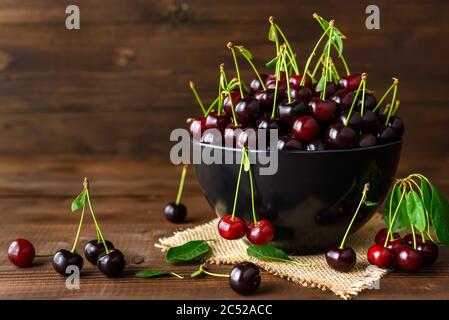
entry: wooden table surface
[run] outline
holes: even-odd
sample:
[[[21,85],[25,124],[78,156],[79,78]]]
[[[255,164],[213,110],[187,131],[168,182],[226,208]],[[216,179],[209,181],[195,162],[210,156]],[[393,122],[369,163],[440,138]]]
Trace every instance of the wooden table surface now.
[[[181,266],[171,267],[165,264],[162,254],[153,246],[159,237],[170,235],[175,230],[207,221],[214,216],[202,195],[193,173],[189,171],[183,201],[189,208],[188,224],[180,226],[173,225],[165,221],[162,212],[163,205],[173,199],[177,188],[179,169],[161,157],[151,158],[133,158],[102,156],[48,156],[32,157],[2,156],[0,160],[0,210],[2,218],[0,232],[0,248],[6,252],[9,243],[18,236],[32,240],[39,252],[47,252],[70,247],[74,237],[79,216],[69,211],[70,202],[80,190],[83,176],[88,176],[91,182],[91,190],[98,217],[107,238],[112,240],[126,254],[129,264],[124,277],[117,279],[107,279],[91,265],[84,269],[80,290],[66,290],[64,278],[55,273],[48,259],[38,260],[38,265],[27,269],[19,269],[10,264],[5,254],[0,255],[0,298],[103,299],[242,299],[229,288],[225,280],[212,278],[180,281],[174,278],[146,280],[134,278],[134,272],[145,268],[160,269],[172,269],[184,274],[189,274],[195,266]],[[441,189],[444,194],[449,195],[449,175],[447,169],[449,162],[447,140],[441,139],[439,135],[447,136],[448,130],[444,123],[449,120],[449,114],[443,109],[429,107],[425,110],[416,108],[409,120],[408,131],[404,145],[399,176],[418,170],[429,176]],[[424,299],[449,298],[449,250],[443,249],[436,264],[415,274],[393,272],[380,281],[380,290],[368,290],[359,295],[359,299],[397,298]],[[250,298],[265,299],[337,299],[332,293],[302,287],[263,272],[263,283],[260,291]],[[91,223],[88,219],[89,225],[82,233],[82,242],[92,239],[95,235]],[[145,258],[142,264],[134,264],[136,256]],[[229,270],[229,266],[213,266],[214,270]],[[430,141],[442,141],[436,144],[425,143],[426,139]],[[434,116],[425,117],[428,113]]]

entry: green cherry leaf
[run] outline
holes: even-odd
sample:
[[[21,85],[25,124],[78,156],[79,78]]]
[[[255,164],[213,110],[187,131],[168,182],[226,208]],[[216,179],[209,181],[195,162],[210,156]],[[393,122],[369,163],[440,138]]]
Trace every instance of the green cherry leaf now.
[[[406,201],[406,207],[409,221],[411,225],[417,228],[421,232],[425,231],[427,225],[427,221],[424,206],[420,196],[414,190],[410,190],[405,197]]]
[[[447,199],[438,191],[436,187],[432,185],[431,188],[431,193],[432,197],[431,204],[431,213],[432,221],[434,229],[439,241],[446,245],[449,245],[449,204]]]
[[[337,34],[333,36],[334,39],[338,49],[339,57],[341,57],[343,53],[343,43],[341,35]]]
[[[78,210],[83,208],[85,204],[86,198],[86,190],[84,189],[73,201],[71,205],[71,211],[74,212]]]
[[[253,56],[250,51],[243,46],[241,45],[237,45],[239,46],[234,46],[239,52],[241,54],[248,60],[252,60],[253,58]]]
[[[326,80],[324,76],[322,76],[318,82],[316,86],[316,91],[321,92],[324,90],[325,86],[325,80]]]
[[[170,249],[167,252],[165,257],[167,262],[185,262],[201,260],[203,258],[209,253],[210,249],[207,241],[201,240],[194,240],[186,243],[180,246],[168,248]]]
[[[428,184],[425,180],[421,180],[421,181],[422,201],[427,212],[430,213],[431,211],[431,206],[432,198],[431,189],[430,189]]]
[[[268,34],[268,39],[269,41],[276,42],[278,37],[277,36],[277,32],[275,26],[272,24],[271,23]]]
[[[404,231],[408,229],[410,225],[410,222],[408,216],[406,204],[406,196],[404,196],[400,205],[399,211],[398,211],[396,219],[394,231],[400,231],[398,232]],[[398,187],[395,191],[395,196],[397,205],[399,205],[399,202],[401,198],[402,192],[401,188]],[[391,214],[394,214],[394,210],[393,213]]]
[[[266,67],[272,70],[275,70],[276,68],[278,57],[275,57],[266,63]]]
[[[252,257],[256,258],[260,260],[269,261],[291,261],[291,259],[285,252],[280,249],[276,248],[271,245],[267,245],[261,246],[250,245],[247,249],[247,254]]]

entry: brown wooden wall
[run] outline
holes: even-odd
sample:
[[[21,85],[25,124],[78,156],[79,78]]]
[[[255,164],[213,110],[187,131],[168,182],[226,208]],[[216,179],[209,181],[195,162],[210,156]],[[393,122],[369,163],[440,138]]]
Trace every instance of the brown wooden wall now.
[[[114,155],[167,156],[168,136],[171,128],[182,126],[187,116],[199,113],[187,85],[189,79],[195,80],[203,97],[211,98],[216,90],[217,65],[224,61],[230,66],[230,60],[225,45],[228,40],[244,44],[256,55],[256,64],[260,66],[273,55],[273,47],[266,39],[268,15],[274,15],[297,49],[302,63],[319,35],[320,30],[310,15],[315,11],[328,18],[332,17],[348,37],[345,48],[346,56],[353,70],[369,72],[370,86],[378,91],[384,90],[392,76],[400,77],[401,112],[406,119],[409,150],[418,142],[426,152],[426,143],[437,144],[444,150],[448,150],[449,62],[449,34],[449,1],[385,1],[337,1],[191,0],[0,0],[0,154],[28,155],[35,154],[74,154],[97,153]],[[65,6],[76,3],[81,9],[81,31],[70,31],[65,28]],[[368,31],[365,27],[365,7],[373,2],[381,8],[381,30]],[[435,141],[420,141],[420,130],[430,130]],[[433,151],[447,157],[447,151]]]

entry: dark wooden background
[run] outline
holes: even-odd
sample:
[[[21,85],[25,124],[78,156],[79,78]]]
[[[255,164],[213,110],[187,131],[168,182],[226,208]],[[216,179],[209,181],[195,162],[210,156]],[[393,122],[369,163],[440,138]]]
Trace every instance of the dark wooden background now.
[[[381,93],[389,84],[392,76],[400,77],[401,114],[406,118],[408,132],[421,128],[419,118],[426,117],[430,108],[444,118],[449,100],[447,89],[449,81],[449,26],[447,1],[375,1],[381,12],[381,30],[365,29],[365,7],[373,1],[246,1],[104,0],[1,0],[0,5],[0,154],[16,155],[49,154],[96,154],[161,157],[167,158],[168,135],[172,128],[182,126],[186,117],[200,114],[187,85],[189,79],[195,80],[204,99],[211,99],[216,91],[217,69],[220,62],[232,63],[224,44],[229,40],[246,45],[255,54],[257,66],[262,66],[273,54],[273,46],[266,39],[268,15],[274,15],[293,43],[302,64],[321,31],[311,16],[315,11],[327,18],[333,18],[348,37],[344,51],[353,71],[368,71],[370,87]],[[70,31],[65,28],[65,9],[68,4],[78,4],[81,11],[81,31]],[[436,140],[425,142],[447,147],[446,131],[440,130]]]

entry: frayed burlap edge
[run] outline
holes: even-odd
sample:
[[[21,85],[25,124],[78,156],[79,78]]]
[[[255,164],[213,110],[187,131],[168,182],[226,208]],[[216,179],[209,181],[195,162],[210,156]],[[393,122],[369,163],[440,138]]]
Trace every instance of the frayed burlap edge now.
[[[293,265],[287,262],[268,262],[249,257],[246,253],[247,243],[243,240],[226,241],[220,237],[216,229],[218,218],[207,223],[184,230],[175,232],[172,236],[159,239],[155,246],[159,248],[164,252],[173,246],[177,246],[192,240],[210,240],[211,254],[206,262],[212,264],[234,264],[245,261],[250,261],[272,274],[305,287],[319,289],[323,291],[329,290],[338,296],[346,300],[358,295],[362,291],[372,287],[375,282],[380,280],[388,271],[369,264],[366,257],[366,251],[371,244],[375,232],[382,227],[382,221],[379,217],[375,216],[362,228],[349,238],[348,243],[356,251],[358,263],[351,273],[339,273],[328,267],[322,254],[306,256],[291,256],[291,258],[299,264]],[[313,268],[314,274],[308,268]]]

